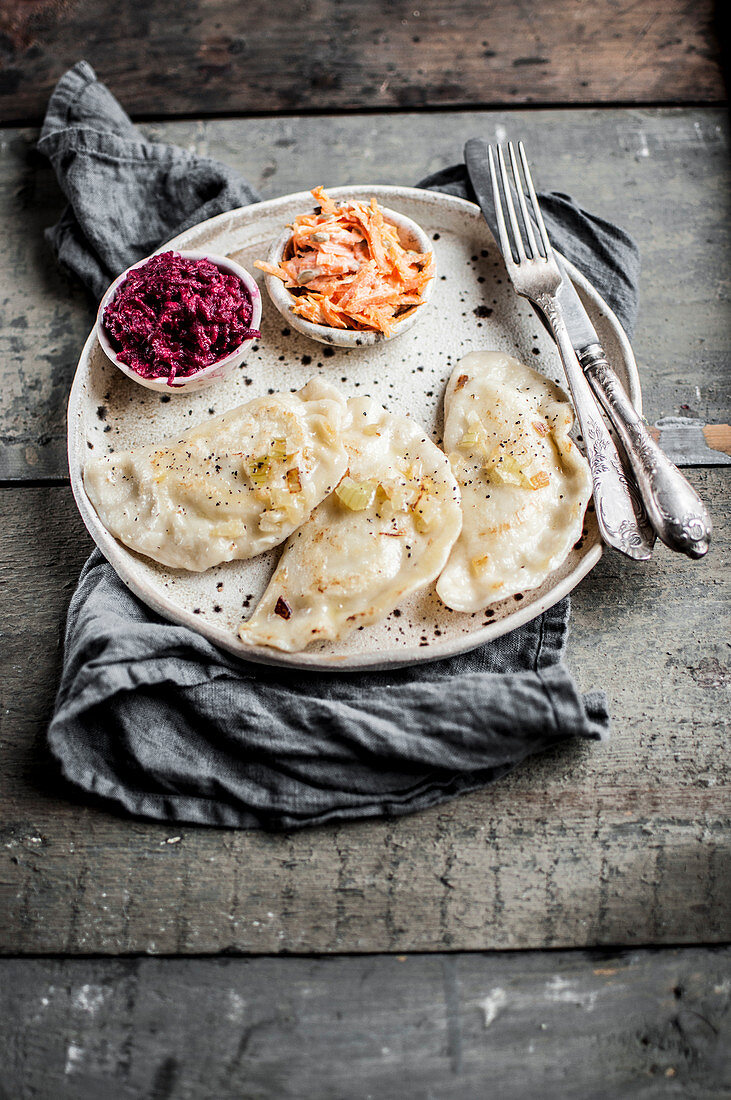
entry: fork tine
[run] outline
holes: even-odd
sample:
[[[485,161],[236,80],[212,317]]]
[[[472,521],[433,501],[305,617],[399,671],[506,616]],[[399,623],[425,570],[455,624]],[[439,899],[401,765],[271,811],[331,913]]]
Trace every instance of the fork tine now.
[[[508,236],[499,189],[492,145],[488,147],[488,153],[489,167],[492,185],[494,205],[500,238],[500,247],[508,268],[513,262],[512,250]]]
[[[502,148],[499,144],[497,150],[500,169],[501,179],[510,221],[514,236],[519,259],[519,262],[523,262],[527,259],[513,201],[509,179]]]
[[[533,230],[532,220],[529,215],[524,194],[514,146],[512,142],[508,142],[508,146],[509,156],[522,216],[525,227],[532,256],[533,259],[538,259],[540,255],[537,247],[536,240]]]
[[[553,254],[552,247],[546,229],[534,187],[523,143],[520,141],[518,146],[523,170],[532,205],[547,260],[551,258]]]

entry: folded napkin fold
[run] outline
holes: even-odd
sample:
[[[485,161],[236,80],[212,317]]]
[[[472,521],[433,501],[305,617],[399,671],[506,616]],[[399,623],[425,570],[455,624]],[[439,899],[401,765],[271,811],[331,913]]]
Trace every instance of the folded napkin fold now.
[[[569,602],[566,598],[537,619],[495,641],[455,658],[385,672],[311,673],[246,663],[222,652],[198,634],[157,617],[127,590],[97,550],[86,564],[69,608],[62,675],[48,744],[68,781],[138,815],[160,819],[242,827],[288,828],[325,822],[410,812],[482,786],[504,775],[523,759],[570,738],[594,740],[606,736],[609,723],[603,692],[581,695],[562,660],[568,630]],[[51,159],[70,206],[47,236],[62,262],[76,272],[98,298],[115,275],[180,231],[216,213],[257,200],[256,193],[229,168],[176,147],[145,141],[87,63],[79,63],[62,78],[51,99],[38,148]],[[635,245],[621,230],[579,209],[567,195],[540,196],[553,241],[595,284],[630,331],[636,317],[638,260]],[[418,185],[470,197],[463,166],[427,178]]]
[[[49,158],[69,204],[57,225],[45,232],[61,263],[76,273],[98,299],[121,271],[154,251],[159,245],[189,227],[225,211],[259,201],[259,195],[231,169],[222,164],[174,146],[146,141],[106,87],[98,82],[91,66],[82,60],[62,77],[51,97],[38,144],[39,151]]]
[[[568,630],[567,600],[525,627],[463,656],[406,669],[358,674],[323,674],[254,665],[226,655],[200,635],[155,617],[124,587],[98,551],[85,566],[69,609],[64,667],[56,713],[50,727],[50,745],[71,781],[138,814],[164,819],[244,827],[281,828],[418,810],[501,777],[525,757],[572,737],[598,739],[607,731],[608,718],[602,693],[581,696],[561,659]]]

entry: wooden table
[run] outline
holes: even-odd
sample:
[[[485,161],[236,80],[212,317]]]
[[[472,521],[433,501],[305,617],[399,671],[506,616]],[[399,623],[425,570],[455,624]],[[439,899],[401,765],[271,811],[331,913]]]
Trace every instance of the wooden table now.
[[[2,580],[3,604],[0,807],[0,1097],[152,1098],[528,1097],[729,1096],[729,785],[726,719],[728,703],[728,472],[713,454],[687,474],[709,502],[717,529],[711,554],[694,565],[659,548],[651,564],[636,565],[609,553],[574,594],[569,662],[582,687],[603,686],[610,695],[614,734],[608,745],[558,748],[491,788],[412,817],[279,835],[169,826],[119,817],[62,786],[43,742],[58,675],[65,608],[91,544],[70,498],[65,457],[65,400],[93,310],[82,291],[57,271],[41,237],[63,205],[51,170],[31,151],[49,87],[80,48],[144,122],[146,135],[216,156],[239,170],[268,198],[320,182],[407,183],[458,159],[467,136],[519,135],[527,142],[541,187],[560,189],[633,232],[643,249],[642,312],[634,341],[649,421],[676,414],[711,424],[728,423],[727,208],[728,132],[708,6],[602,3],[582,32],[585,51],[565,51],[565,27],[581,25],[579,5],[495,3],[483,14],[471,3],[403,5],[308,4],[310,55],[281,15],[254,4],[233,12],[212,0],[180,6],[157,0],[144,15],[144,57],[127,10],[101,0],[74,9],[15,1],[2,13],[11,56],[0,84],[7,121],[0,148],[3,293],[0,297]],[[295,64],[305,65],[301,97],[294,92]],[[378,48],[355,54],[356,37]]]

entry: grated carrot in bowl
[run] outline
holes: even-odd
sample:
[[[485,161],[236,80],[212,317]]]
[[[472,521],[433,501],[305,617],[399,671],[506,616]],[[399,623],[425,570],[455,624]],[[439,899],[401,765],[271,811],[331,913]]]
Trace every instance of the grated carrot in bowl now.
[[[327,195],[321,185],[311,191],[320,211],[301,215],[291,224],[292,236],[278,265],[256,260],[255,267],[280,279],[292,294],[292,311],[310,322],[340,329],[373,330],[390,335],[395,325],[408,316],[421,304],[424,290],[434,274],[434,260],[431,252],[422,253],[403,248],[397,227],[386,221],[375,197],[369,203],[350,201],[338,204]]]

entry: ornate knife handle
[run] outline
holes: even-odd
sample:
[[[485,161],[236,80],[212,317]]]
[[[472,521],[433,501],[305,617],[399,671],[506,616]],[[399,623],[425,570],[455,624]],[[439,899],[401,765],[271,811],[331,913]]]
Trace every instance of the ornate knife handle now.
[[[559,306],[553,294],[540,294],[534,299],[547,318],[559,349],[572,396],[579,425],[584,437],[588,461],[592,476],[596,514],[601,533],[605,541],[629,557],[639,560],[647,560],[651,557],[654,534],[647,526],[641,503],[634,500],[614,442],[575,353]]]
[[[644,422],[632,405],[618,377],[609,364],[599,344],[592,344],[581,352],[578,360],[621,440],[651,522],[658,535],[671,549],[682,552],[695,559],[702,557],[708,551],[712,528],[710,517],[700,497],[651,437]]]

